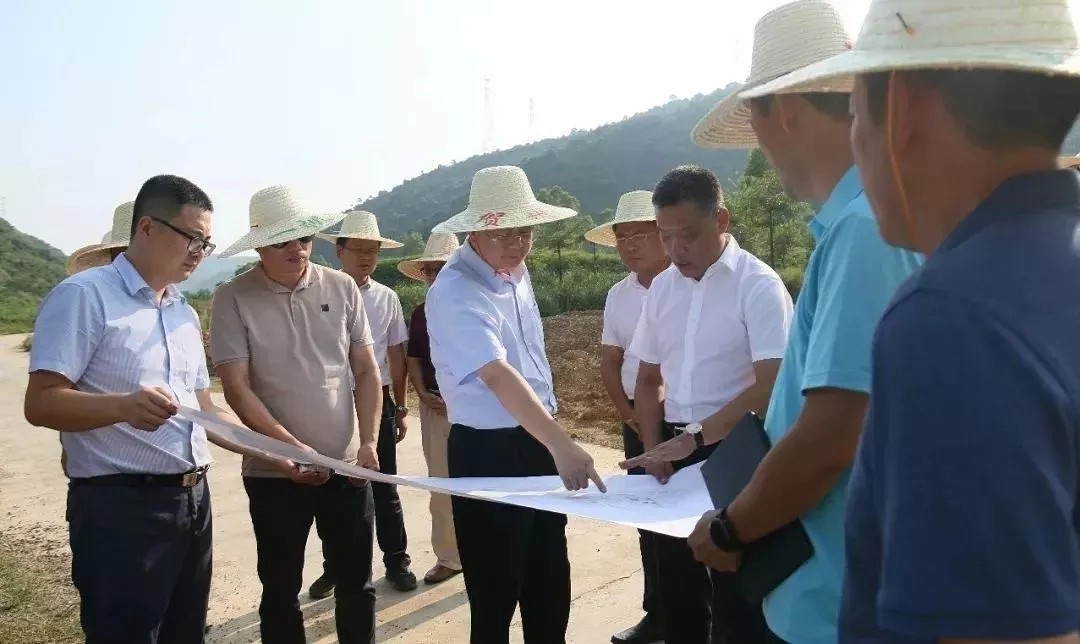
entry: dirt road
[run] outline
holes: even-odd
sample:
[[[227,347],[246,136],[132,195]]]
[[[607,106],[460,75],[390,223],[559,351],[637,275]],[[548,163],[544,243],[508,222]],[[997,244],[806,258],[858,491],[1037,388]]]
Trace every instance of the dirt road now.
[[[22,336],[0,336],[0,501],[0,528],[41,553],[67,548],[64,518],[66,483],[59,465],[59,439],[54,431],[28,426],[21,414],[28,356],[17,348]],[[609,642],[611,634],[631,624],[640,617],[641,575],[635,530],[571,517],[568,530],[573,574],[573,600],[568,642],[586,644]],[[257,609],[260,587],[256,572],[256,554],[246,499],[239,476],[240,457],[214,447],[215,464],[209,477],[213,497],[215,533],[214,576],[210,607],[210,642],[234,644],[259,641]],[[382,578],[381,554],[376,547],[378,641],[390,643],[468,642],[468,603],[460,576],[434,588],[423,585],[412,593],[396,593]],[[303,602],[309,643],[336,642],[333,627],[333,599],[311,601],[305,587],[321,573],[321,555],[317,538],[313,535],[308,544]],[[410,489],[401,489],[414,572],[419,576],[434,562],[429,543],[428,494]],[[418,426],[413,426],[408,437],[399,446],[399,468],[403,474],[425,474]],[[590,448],[601,474],[615,472],[619,454],[612,449]],[[519,623],[515,622],[512,641],[521,642]]]

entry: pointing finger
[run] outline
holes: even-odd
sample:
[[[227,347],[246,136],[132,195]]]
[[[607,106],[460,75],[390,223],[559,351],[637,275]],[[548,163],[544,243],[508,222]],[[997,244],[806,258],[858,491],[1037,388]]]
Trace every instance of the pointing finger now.
[[[588,468],[588,476],[594,483],[601,493],[606,493],[607,490],[606,485],[602,478],[599,476],[594,467],[591,464]]]

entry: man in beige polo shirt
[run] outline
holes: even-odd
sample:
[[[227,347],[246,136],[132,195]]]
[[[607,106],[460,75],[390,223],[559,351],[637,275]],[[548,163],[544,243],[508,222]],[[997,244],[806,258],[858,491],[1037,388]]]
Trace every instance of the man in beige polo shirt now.
[[[227,400],[246,425],[263,434],[335,458],[377,470],[375,430],[381,410],[380,376],[372,348],[372,337],[358,287],[349,275],[308,262],[314,233],[339,221],[343,215],[313,215],[306,213],[288,188],[272,187],[254,194],[250,204],[251,231],[223,253],[223,257],[254,248],[261,259],[253,268],[218,287],[213,301],[211,333],[212,354]],[[307,538],[316,515],[321,525],[324,546],[337,567],[336,612],[337,635],[341,643],[374,643],[374,587],[371,580],[373,537],[373,504],[370,484],[285,461],[271,463],[245,457],[242,470],[257,545],[258,571],[263,588],[259,610],[262,642],[292,644],[306,641],[299,602]]]

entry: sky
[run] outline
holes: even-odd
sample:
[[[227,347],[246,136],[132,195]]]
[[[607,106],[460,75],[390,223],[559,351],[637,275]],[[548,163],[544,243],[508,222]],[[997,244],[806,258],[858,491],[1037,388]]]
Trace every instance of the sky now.
[[[133,199],[144,179],[159,173],[180,174],[206,190],[215,204],[213,238],[221,249],[247,231],[249,197],[261,188],[281,183],[297,189],[312,209],[339,211],[428,170],[484,152],[614,122],[677,97],[687,97],[745,80],[749,70],[754,22],[784,0],[663,0],[546,0],[542,3],[513,0],[188,0],[184,2],[98,0],[1,0],[0,19],[0,216],[67,253],[107,233],[115,205]],[[834,0],[854,38],[870,0]]]

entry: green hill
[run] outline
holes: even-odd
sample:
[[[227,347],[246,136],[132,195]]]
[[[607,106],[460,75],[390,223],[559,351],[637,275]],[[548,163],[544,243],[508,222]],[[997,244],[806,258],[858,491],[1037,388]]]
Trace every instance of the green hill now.
[[[36,238],[20,232],[5,220],[0,219],[0,333],[10,333],[30,331],[40,300],[51,288],[65,277],[65,253]]]
[[[691,127],[717,102],[738,86],[732,85],[709,94],[675,100],[617,122],[586,131],[575,130],[565,137],[548,139],[502,151],[480,155],[429,171],[354,205],[377,214],[383,234],[404,241],[413,232],[424,238],[435,224],[462,210],[466,205],[472,177],[478,169],[495,165],[518,165],[526,171],[535,190],[559,185],[578,199],[584,212],[598,217],[604,210],[614,208],[620,195],[632,189],[651,189],[665,172],[680,164],[695,163],[712,169],[721,179],[725,188],[733,187],[733,180],[745,167],[747,152],[741,150],[721,151],[701,149],[690,140]],[[336,264],[332,245],[318,241],[314,253]],[[415,238],[412,245],[389,256],[402,256],[419,251]]]

